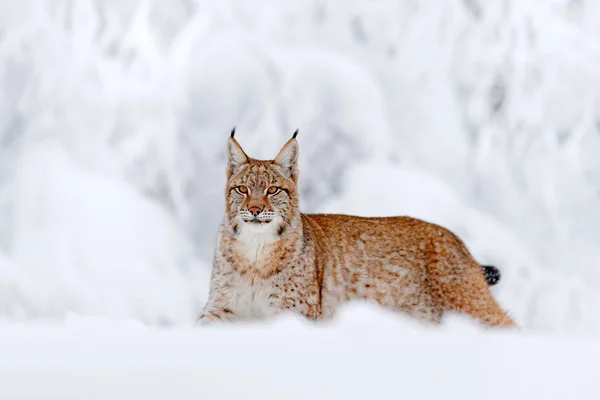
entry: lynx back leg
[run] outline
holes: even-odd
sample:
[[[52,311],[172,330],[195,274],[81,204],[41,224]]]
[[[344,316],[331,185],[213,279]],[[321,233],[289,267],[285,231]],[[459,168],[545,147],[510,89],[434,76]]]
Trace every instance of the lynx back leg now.
[[[446,311],[453,311],[466,314],[489,326],[512,327],[516,327],[515,323],[511,318],[500,306],[486,287],[482,289],[476,287],[479,285],[465,285],[462,289],[454,288],[456,295],[450,295],[445,298],[444,307]]]
[[[481,271],[481,267],[473,259],[466,263],[464,259],[462,265],[456,266],[457,260],[451,260],[452,265],[440,260],[429,269],[431,290],[437,304],[444,310],[467,314],[486,325],[490,326],[517,327],[515,323],[511,318],[500,306],[494,298]]]

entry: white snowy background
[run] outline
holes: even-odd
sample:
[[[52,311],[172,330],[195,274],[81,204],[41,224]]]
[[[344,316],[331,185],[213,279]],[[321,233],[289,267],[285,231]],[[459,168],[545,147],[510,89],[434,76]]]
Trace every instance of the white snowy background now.
[[[555,340],[581,335],[594,338],[597,350],[600,323],[600,2],[593,0],[399,0],[395,1],[319,0],[283,1],[251,0],[0,0],[0,321],[6,337],[19,337],[18,326],[67,324],[99,317],[102,325],[135,320],[148,328],[189,326],[206,300],[215,234],[222,214],[226,139],[233,125],[246,152],[255,158],[272,158],[294,131],[299,128],[301,207],[304,212],[332,212],[368,215],[410,215],[447,226],[461,236],[480,262],[499,266],[504,278],[492,291],[526,332]],[[393,316],[358,310],[344,314],[352,324],[383,324]],[[520,344],[509,357],[530,345]]]

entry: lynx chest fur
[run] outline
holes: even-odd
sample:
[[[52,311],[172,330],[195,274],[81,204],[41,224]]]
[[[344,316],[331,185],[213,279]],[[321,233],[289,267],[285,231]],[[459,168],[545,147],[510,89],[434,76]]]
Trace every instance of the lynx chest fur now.
[[[462,312],[488,325],[515,326],[513,322],[497,303],[489,290],[484,268],[475,261],[462,241],[451,232],[439,226],[408,217],[369,218],[341,215],[307,215],[300,213],[297,184],[298,172],[298,144],[294,135],[272,161],[255,160],[247,156],[231,133],[228,145],[227,183],[225,190],[225,215],[219,231],[211,278],[209,299],[198,320],[202,323],[220,320],[231,320],[266,317],[287,311],[301,314],[312,320],[321,320],[331,317],[342,303],[355,300],[368,301],[411,315],[425,321],[438,323],[445,311]]]
[[[219,271],[213,270],[213,285],[221,287],[220,292],[223,297],[230,299],[224,308],[229,316],[244,319],[265,317],[273,315],[285,310],[297,309],[316,319],[318,299],[318,285],[315,268],[308,265],[306,254],[298,250],[298,246],[293,240],[279,239],[278,233],[265,227],[241,226],[236,236],[231,234],[224,223],[220,230],[217,249],[215,256],[215,265],[222,266]]]

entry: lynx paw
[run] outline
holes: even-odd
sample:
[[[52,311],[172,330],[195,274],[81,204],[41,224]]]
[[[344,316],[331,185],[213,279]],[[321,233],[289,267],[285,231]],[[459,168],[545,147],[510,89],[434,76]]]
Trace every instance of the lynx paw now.
[[[215,314],[203,312],[204,313],[200,314],[196,321],[196,324],[202,325],[214,322],[221,320],[221,318]]]
[[[220,321],[227,320],[231,320],[233,316],[232,312],[228,310],[224,310],[220,312],[209,312],[205,311],[200,314],[196,321],[196,325],[204,325]]]

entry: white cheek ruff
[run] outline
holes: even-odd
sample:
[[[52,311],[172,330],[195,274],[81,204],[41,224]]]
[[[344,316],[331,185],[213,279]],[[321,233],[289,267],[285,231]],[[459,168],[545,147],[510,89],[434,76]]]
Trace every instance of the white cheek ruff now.
[[[242,221],[239,224],[239,233],[237,237],[238,249],[243,256],[250,260],[258,260],[264,255],[265,247],[266,246],[273,243],[279,239],[278,231],[280,224],[282,221],[281,217],[275,215],[270,218],[271,222],[262,224]]]

